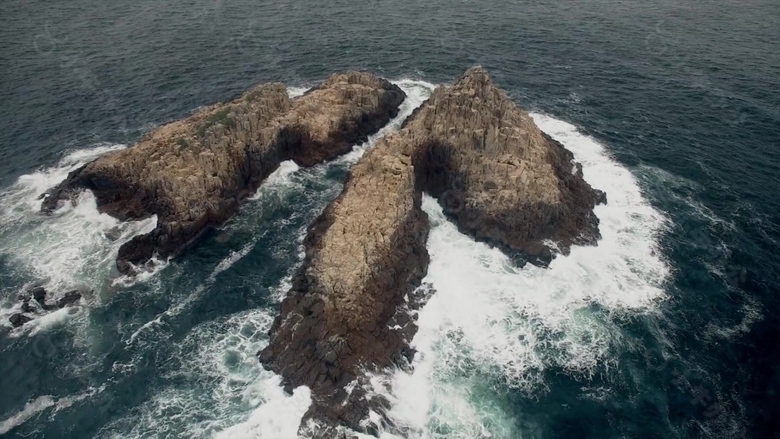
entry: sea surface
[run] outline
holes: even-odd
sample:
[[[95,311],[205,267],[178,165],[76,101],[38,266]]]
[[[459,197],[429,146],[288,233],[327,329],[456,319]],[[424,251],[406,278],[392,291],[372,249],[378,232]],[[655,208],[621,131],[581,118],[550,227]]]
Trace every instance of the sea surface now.
[[[409,95],[398,117],[378,135],[394,130],[439,85],[451,82],[468,67],[479,63],[540,126],[574,153],[591,185],[607,192],[609,204],[596,207],[603,237],[597,247],[578,247],[546,268],[519,267],[502,253],[459,233],[430,197],[423,201],[433,227],[427,244],[432,260],[426,279],[438,291],[420,312],[414,369],[373,377],[370,391],[384,395],[394,403],[388,415],[414,438],[595,438],[779,438],[780,429],[780,2],[773,0],[492,0],[319,0],[205,0],[71,1],[3,0],[0,4],[0,438],[222,438],[293,439],[311,398],[306,387],[285,395],[276,374],[263,370],[254,354],[268,342],[267,332],[302,257],[301,243],[307,226],[340,191],[349,168],[377,137],[333,162],[305,169],[285,161],[228,225],[210,232],[182,255],[135,279],[119,277],[113,262],[121,243],[154,227],[155,219],[126,223],[98,213],[91,194],[49,216],[40,215],[38,196],[79,166],[108,151],[129,146],[154,127],[189,115],[199,107],[231,99],[258,82],[283,81],[294,96],[337,70],[366,69],[394,81]],[[36,283],[58,293],[77,287],[93,290],[79,307],[61,310],[14,330],[6,319],[19,308],[17,294]],[[380,429],[381,439],[399,437]]]

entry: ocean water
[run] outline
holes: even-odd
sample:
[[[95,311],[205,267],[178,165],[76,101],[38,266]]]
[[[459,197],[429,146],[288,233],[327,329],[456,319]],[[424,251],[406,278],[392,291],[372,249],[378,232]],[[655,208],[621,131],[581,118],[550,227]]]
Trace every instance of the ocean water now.
[[[113,2],[8,0],[0,7],[0,438],[294,438],[311,396],[305,387],[285,395],[277,377],[255,359],[301,257],[305,227],[339,192],[350,165],[381,135],[396,128],[440,84],[449,82],[471,65],[482,64],[519,105],[529,110],[539,126],[573,152],[591,185],[606,192],[609,204],[596,207],[603,237],[597,247],[578,247],[546,268],[518,267],[504,254],[457,232],[430,197],[422,203],[431,220],[429,281],[437,292],[419,313],[414,371],[397,370],[373,377],[370,389],[393,402],[389,415],[412,438],[780,438],[780,318],[780,182],[780,3],[764,0],[736,1],[596,0],[589,2],[498,0],[275,1],[213,0]],[[371,70],[399,84],[409,95],[398,117],[379,134],[333,162],[306,169],[284,162],[234,219],[173,260],[133,280],[119,276],[112,264],[121,243],[154,227],[155,219],[124,223],[98,213],[90,193],[49,217],[38,214],[39,195],[76,167],[108,151],[132,145],[143,133],[213,102],[230,99],[256,83],[280,79],[295,96],[334,71],[352,68]],[[17,293],[40,282],[58,293],[77,287],[93,291],[76,307],[55,312],[14,330],[6,320],[18,308]],[[381,439],[399,436],[380,429]]]

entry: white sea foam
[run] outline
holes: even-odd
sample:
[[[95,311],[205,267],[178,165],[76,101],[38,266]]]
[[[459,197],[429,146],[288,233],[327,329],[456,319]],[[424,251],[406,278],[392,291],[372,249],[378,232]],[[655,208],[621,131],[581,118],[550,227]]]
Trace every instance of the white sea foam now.
[[[306,386],[302,386],[294,390],[292,395],[286,395],[280,386],[278,378],[272,378],[263,383],[264,393],[266,397],[266,402],[253,412],[249,420],[231,427],[215,435],[215,439],[252,439],[268,437],[281,438],[296,438],[298,428],[305,413],[311,403],[310,391]]]
[[[406,93],[407,97],[401,105],[397,116],[375,134],[369,137],[368,141],[360,145],[356,145],[352,151],[334,160],[334,162],[349,165],[356,163],[368,149],[374,146],[377,140],[391,132],[398,130],[408,116],[427,99],[436,87],[436,85],[428,82],[416,80],[405,79],[392,82]]]
[[[135,274],[129,275],[122,275],[115,278],[111,282],[111,287],[128,287],[135,284],[148,282],[156,277],[156,274],[166,268],[170,263],[171,258],[161,259],[156,254],[148,262],[141,266],[130,264],[133,268]],[[151,218],[155,223],[142,230],[138,234],[150,233],[156,227],[156,215]],[[116,258],[116,252],[113,257]]]
[[[59,325],[63,323],[67,320],[83,314],[83,308],[79,306],[63,308],[40,317],[33,320],[24,325],[22,329],[26,331],[29,330],[29,335],[34,335]]]
[[[252,250],[253,246],[252,244],[247,244],[238,251],[231,251],[230,255],[221,261],[215,268],[210,275],[208,279],[210,282],[214,282],[218,274],[223,272],[230,268],[234,264],[239,260],[244,257]]]
[[[192,292],[188,296],[177,302],[165,311],[159,314],[153,319],[147,322],[134,331],[125,343],[129,346],[139,342],[144,344],[145,340],[141,335],[148,331],[152,330],[153,328],[167,324],[167,320],[178,315],[203,295],[206,290],[207,284],[201,284],[194,288]],[[158,332],[153,335],[160,335]]]
[[[670,271],[657,248],[657,237],[665,226],[666,218],[648,204],[630,171],[613,160],[598,142],[579,133],[574,126],[545,115],[533,114],[534,121],[546,132],[566,146],[583,166],[584,177],[593,187],[606,191],[609,203],[596,208],[603,237],[597,247],[574,247],[568,257],[557,257],[547,269],[527,265],[521,269],[515,268],[505,254],[459,233],[454,225],[446,220],[438,203],[426,195],[423,204],[432,224],[428,245],[431,261],[425,282],[431,282],[437,291],[419,314],[419,330],[412,343],[417,350],[414,373],[398,371],[391,378],[391,393],[382,390],[394,405],[391,415],[400,424],[410,427],[414,437],[434,438],[455,436],[465,438],[494,437],[520,437],[528,433],[513,431],[507,415],[483,397],[486,377],[532,395],[546,388],[543,372],[550,367],[562,369],[575,376],[588,377],[613,365],[616,360],[609,355],[610,347],[624,343],[620,330],[609,318],[611,314],[652,312],[665,296],[663,285]]]
[[[250,200],[257,200],[270,193],[276,194],[278,191],[292,190],[296,188],[301,188],[300,182],[294,178],[295,174],[301,169],[293,160],[288,160],[280,163],[278,168],[274,172],[270,174]]]
[[[152,398],[135,411],[105,427],[97,437],[130,438],[157,436],[200,438],[250,438],[265,437],[294,438],[302,417],[310,405],[309,391],[305,388],[295,389],[293,395],[286,395],[281,388],[279,376],[263,369],[255,354],[267,344],[267,333],[274,319],[269,310],[255,309],[197,326],[182,340],[178,342],[172,355],[179,366],[165,372],[166,377],[176,381],[186,380],[189,384],[185,386],[172,386],[159,389]]]
[[[142,325],[132,333],[125,343],[130,346],[135,343],[143,333],[152,329],[163,325],[166,320],[179,314],[186,309],[206,292],[209,287],[215,283],[219,274],[227,270],[237,262],[251,252],[255,245],[255,241],[251,241],[237,251],[232,251],[216,265],[203,284],[199,285],[184,299],[176,302],[176,304],[159,314],[153,319]],[[148,272],[145,276],[152,276]]]
[[[4,420],[0,421],[0,435],[7,433],[48,408],[52,408],[56,411],[67,408],[78,402],[90,397],[105,390],[105,385],[97,388],[93,387],[89,387],[85,391],[75,395],[63,397],[58,399],[50,395],[40,396],[33,400],[26,403],[23,409],[8,418]]]
[[[67,155],[55,166],[21,176],[15,184],[0,194],[0,214],[4,227],[0,234],[0,254],[6,256],[12,268],[24,276],[36,281],[44,281],[49,290],[55,293],[80,286],[99,290],[108,279],[108,274],[114,270],[114,261],[120,245],[135,236],[153,230],[157,218],[122,223],[114,218],[98,212],[94,196],[89,191],[82,193],[75,205],[68,203],[50,215],[40,214],[40,195],[66,178],[69,173],[85,163],[105,153],[123,148],[123,145],[110,145],[75,151]]]
[[[303,87],[288,87],[287,90],[288,96],[291,98],[295,98],[300,96],[310,89],[311,88]]]
[[[26,403],[24,408],[8,418],[0,422],[0,434],[4,434],[8,432],[12,429],[22,424],[37,414],[46,409],[55,405],[56,401],[51,395],[44,395]]]

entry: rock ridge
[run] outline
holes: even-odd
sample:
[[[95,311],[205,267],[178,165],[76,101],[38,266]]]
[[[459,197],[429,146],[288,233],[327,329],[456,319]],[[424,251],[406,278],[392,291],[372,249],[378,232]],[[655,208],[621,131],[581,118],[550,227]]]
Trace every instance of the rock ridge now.
[[[362,385],[365,381],[364,370],[374,371],[411,361],[413,353],[407,346],[416,329],[407,313],[396,314],[420,283],[427,269],[429,259],[425,246],[428,230],[427,215],[421,210],[421,192],[415,190],[411,154],[390,155],[381,145],[368,152],[351,170],[344,190],[310,226],[304,243],[306,251],[303,266],[294,276],[292,289],[282,304],[280,314],[271,327],[272,341],[259,355],[264,365],[283,376],[287,391],[304,384],[311,388],[313,403],[305,417],[322,423],[314,437],[334,437],[336,425],[343,424],[358,429],[371,410],[382,412],[388,403],[377,397],[369,403]]]
[[[240,205],[283,160],[294,160],[299,166],[311,166],[349,151],[354,144],[364,141],[396,115],[406,94],[397,86],[370,73],[352,71],[333,75],[300,97],[290,99],[283,84],[274,83],[257,86],[232,102],[210,106],[185,119],[167,124],[149,133],[133,147],[107,154],[70,173],[64,181],[46,194],[41,207],[44,212],[52,212],[65,200],[74,200],[78,193],[88,189],[94,193],[99,210],[122,220],[147,218],[157,214],[157,227],[149,234],[138,236],[121,246],[117,260],[117,267],[121,273],[134,273],[134,267],[147,263],[155,256],[163,258],[173,256],[199,237],[207,228],[220,225],[235,215]]]

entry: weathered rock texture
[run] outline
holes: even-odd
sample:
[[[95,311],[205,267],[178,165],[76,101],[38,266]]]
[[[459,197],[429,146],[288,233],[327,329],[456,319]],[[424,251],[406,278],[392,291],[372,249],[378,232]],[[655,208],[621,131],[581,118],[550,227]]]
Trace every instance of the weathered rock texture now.
[[[428,228],[427,216],[421,209],[421,192],[415,189],[411,153],[388,154],[389,141],[385,138],[379,146],[368,152],[352,169],[344,190],[310,227],[305,243],[306,255],[303,267],[294,277],[292,290],[282,304],[281,312],[271,328],[272,342],[260,354],[261,362],[284,377],[288,389],[307,384],[312,389],[313,403],[306,417],[325,422],[315,437],[334,437],[331,427],[343,423],[355,429],[367,415],[369,408],[362,385],[354,386],[350,394],[345,390],[352,381],[362,381],[362,370],[387,367],[412,357],[407,345],[416,330],[407,315],[395,313],[403,305],[405,295],[414,291],[427,270],[428,256],[425,246]],[[382,402],[374,400],[374,409],[381,408]]]
[[[242,200],[257,189],[261,182],[285,160],[293,160],[301,166],[311,166],[349,151],[351,147],[377,131],[395,116],[406,95],[396,86],[369,73],[349,72],[331,76],[325,82],[298,98],[290,99],[283,84],[268,84],[255,87],[233,102],[211,106],[184,120],[167,124],[152,132],[133,147],[105,155],[71,173],[66,180],[47,194],[42,206],[43,211],[55,210],[62,200],[71,199],[81,190],[88,189],[95,194],[99,210],[123,220],[158,216],[158,225],[151,233],[137,237],[120,247],[117,265],[122,273],[132,272],[132,266],[145,263],[154,256],[165,257],[174,255],[209,227],[221,224],[236,213]]]
[[[566,252],[571,244],[594,244],[598,238],[598,221],[591,211],[597,202],[605,201],[602,193],[594,190],[583,180],[580,167],[572,162],[572,154],[537,128],[530,117],[493,86],[484,69],[472,68],[451,87],[440,87],[407,121],[401,130],[384,138],[353,167],[343,191],[310,227],[305,241],[306,257],[270,331],[270,344],[258,354],[264,365],[282,376],[288,389],[304,384],[312,389],[313,402],[303,421],[316,420],[321,426],[313,431],[316,438],[333,438],[338,424],[370,433],[371,427],[361,423],[371,410],[382,413],[387,403],[379,398],[368,398],[360,384],[365,381],[364,372],[406,363],[413,353],[408,344],[417,329],[409,310],[414,292],[426,272],[429,259],[425,246],[428,230],[427,218],[420,205],[422,191],[437,197],[461,230],[481,240],[534,257],[543,257],[550,251],[544,242],[548,240]]]
[[[428,101],[410,118],[403,131],[416,152],[415,166],[421,188],[439,200],[448,215],[458,226],[461,231],[483,241],[508,249],[515,250],[542,262],[550,257],[549,241],[566,255],[572,244],[595,244],[600,237],[597,218],[592,212],[596,203],[606,201],[603,192],[592,189],[583,179],[581,166],[573,162],[573,155],[560,144],[541,131],[526,112],[516,106],[503,91],[494,86],[485,70],[472,67],[454,86],[437,89]]]

